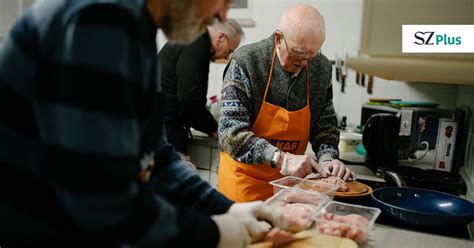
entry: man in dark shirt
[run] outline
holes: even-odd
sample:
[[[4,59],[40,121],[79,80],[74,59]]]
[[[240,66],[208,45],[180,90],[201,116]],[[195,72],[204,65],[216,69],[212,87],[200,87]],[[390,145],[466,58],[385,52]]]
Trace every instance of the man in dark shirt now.
[[[183,45],[168,43],[163,47],[159,54],[159,60],[161,64],[162,72],[162,87],[167,99],[165,111],[165,125],[168,142],[174,146],[176,150],[185,153],[187,152],[187,134],[190,127],[205,133],[206,133],[217,140],[217,123],[213,116],[206,108],[206,98],[208,87],[208,78],[210,62],[218,59],[227,58],[236,49],[240,42],[243,32],[240,26],[235,20],[230,19],[226,22],[222,23],[217,22],[207,28],[207,32],[202,35],[190,45]]]
[[[162,98],[159,92],[156,41],[157,28],[161,28],[168,38],[177,42],[190,43],[217,17],[224,22],[230,1],[225,0],[57,0],[53,1],[37,1],[16,23],[0,47],[0,247],[125,247],[129,244],[135,247],[245,247],[252,237],[267,231],[257,220],[269,207],[257,202],[250,205],[235,204],[221,195],[186,166],[169,145],[163,145],[161,132]]]

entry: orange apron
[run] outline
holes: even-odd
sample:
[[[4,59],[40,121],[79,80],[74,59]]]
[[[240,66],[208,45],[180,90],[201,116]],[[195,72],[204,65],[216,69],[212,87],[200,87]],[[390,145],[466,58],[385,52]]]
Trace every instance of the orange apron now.
[[[274,48],[272,60],[263,101],[256,120],[251,130],[256,136],[264,138],[283,151],[301,155],[305,152],[309,138],[310,120],[308,66],[306,68],[306,85],[307,89],[306,98],[306,106],[299,110],[295,111],[290,111],[266,101],[266,98],[272,76],[276,52]],[[251,165],[239,162],[235,160],[225,152],[221,152],[218,173],[218,190],[223,194],[232,200],[238,202],[245,202],[257,200],[265,200],[273,195],[273,187],[268,182],[284,177],[279,172],[280,168],[273,168],[269,165]]]

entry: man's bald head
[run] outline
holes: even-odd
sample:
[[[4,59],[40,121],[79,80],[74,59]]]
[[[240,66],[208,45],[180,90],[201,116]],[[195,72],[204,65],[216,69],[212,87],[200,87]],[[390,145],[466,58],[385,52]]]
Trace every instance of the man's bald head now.
[[[308,38],[313,39],[320,38],[325,39],[325,24],[324,19],[318,10],[313,7],[309,5],[298,5],[291,7],[285,12],[281,18],[279,26],[279,30],[289,37],[296,42],[308,39]]]
[[[279,59],[283,70],[293,74],[297,72],[307,65],[308,62],[318,54],[325,40],[325,28],[324,19],[318,10],[311,6],[307,5],[297,5],[288,9],[282,16],[278,30],[275,33],[275,44],[278,51]]]

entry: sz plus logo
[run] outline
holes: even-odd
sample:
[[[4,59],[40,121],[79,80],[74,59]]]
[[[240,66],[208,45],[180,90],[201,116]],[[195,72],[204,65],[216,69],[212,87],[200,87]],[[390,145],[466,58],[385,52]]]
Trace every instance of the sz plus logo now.
[[[419,31],[414,34],[414,36],[416,40],[413,44],[422,45],[437,45],[441,44],[446,45],[461,45],[462,41],[461,42],[461,37],[451,37],[446,34],[441,35],[437,33],[436,35],[434,31],[430,31],[424,32]]]
[[[474,53],[474,25],[402,25],[402,52],[405,53]]]

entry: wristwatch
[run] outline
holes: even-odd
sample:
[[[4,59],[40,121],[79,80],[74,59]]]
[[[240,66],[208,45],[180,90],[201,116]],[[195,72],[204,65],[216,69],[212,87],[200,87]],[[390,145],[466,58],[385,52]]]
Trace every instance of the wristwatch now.
[[[272,158],[270,162],[271,164],[271,168],[275,168],[280,156],[280,152],[281,153],[279,149],[277,149],[274,153]]]

